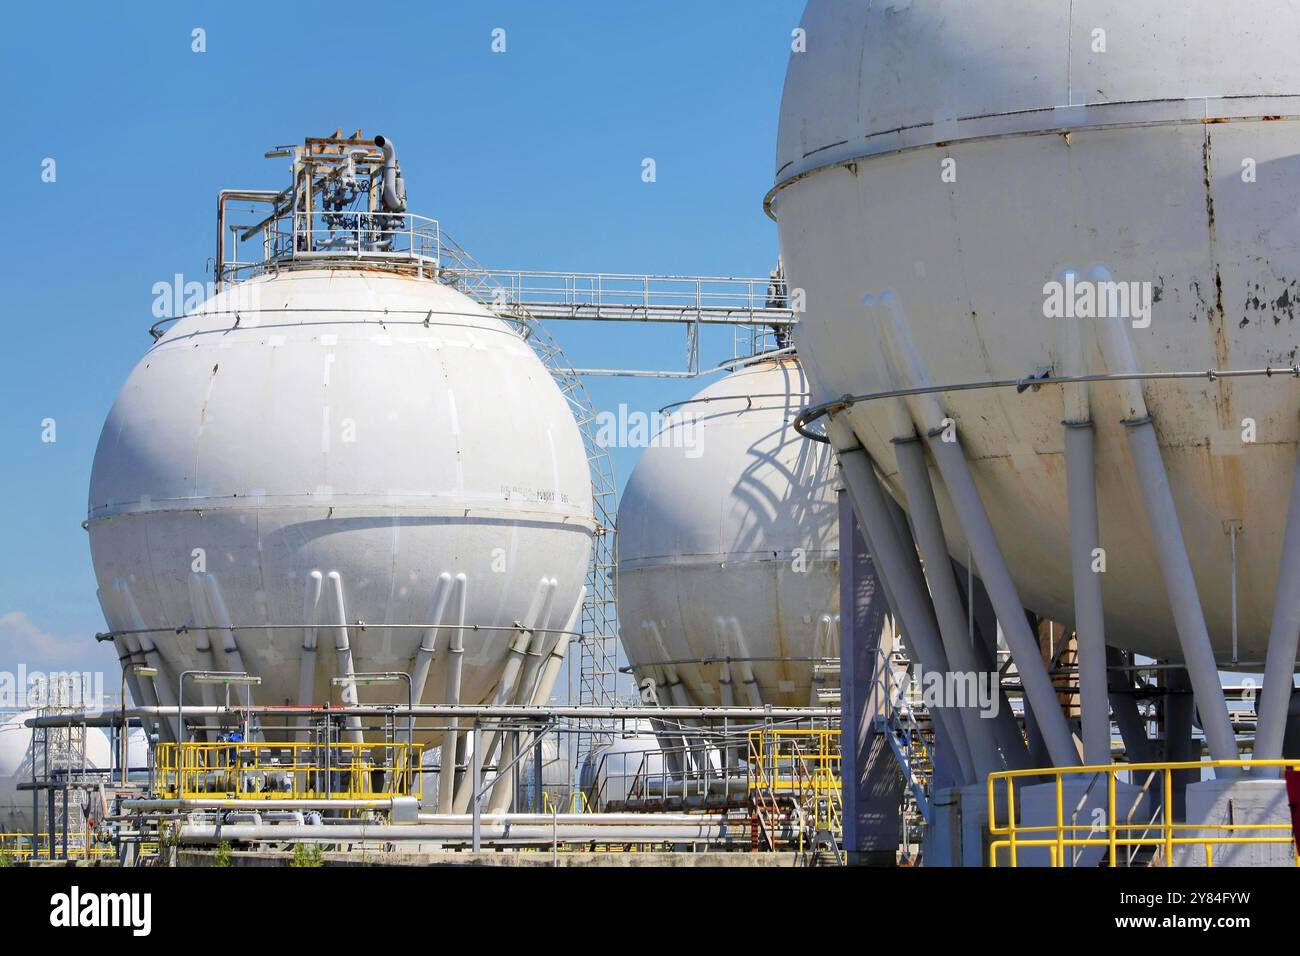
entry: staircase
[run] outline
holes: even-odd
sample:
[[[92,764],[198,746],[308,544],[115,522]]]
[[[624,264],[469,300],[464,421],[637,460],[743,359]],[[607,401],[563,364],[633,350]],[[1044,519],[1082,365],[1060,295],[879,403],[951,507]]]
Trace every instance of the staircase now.
[[[902,773],[914,809],[927,824],[931,820],[930,798],[933,773],[934,731],[933,720],[911,678],[911,662],[901,653],[888,655],[881,651],[877,659],[875,689],[881,700],[880,711],[875,719],[875,729],[886,738]]]

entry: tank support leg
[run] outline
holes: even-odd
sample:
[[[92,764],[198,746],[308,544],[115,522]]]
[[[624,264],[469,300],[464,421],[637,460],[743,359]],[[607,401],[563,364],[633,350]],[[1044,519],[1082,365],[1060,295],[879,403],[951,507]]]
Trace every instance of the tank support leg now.
[[[1128,763],[1150,762],[1154,760],[1150,739],[1147,734],[1144,720],[1138,706],[1133,676],[1126,668],[1125,656],[1120,649],[1108,646],[1106,650],[1107,660],[1108,693],[1115,720],[1125,746]]]
[[[905,550],[870,458],[846,427],[832,420],[830,425],[837,438],[837,455],[847,491],[878,572],[886,581],[893,608],[903,623],[902,631],[916,662],[923,670],[946,676],[949,670],[923,577],[916,561],[915,549]],[[951,707],[937,707],[932,710],[956,759],[963,782],[975,782],[975,770],[959,714]]]
[[[929,436],[931,450],[971,548],[972,558],[986,587],[1004,636],[1020,675],[1027,706],[1032,709],[1053,765],[1068,766],[1077,764],[1078,756],[1074,741],[1040,652],[1039,645],[1028,625],[1021,602],[958,440],[945,440],[942,431]]]
[[[1200,600],[1154,428],[1149,417],[1136,420],[1126,420],[1130,448],[1135,464],[1168,597],[1211,758],[1217,760],[1235,760],[1239,754]],[[1220,771],[1218,776],[1234,776],[1236,772]]]
[[[921,398],[919,427],[926,435],[929,446],[971,550],[972,559],[987,589],[1023,684],[1027,707],[1032,708],[1052,761],[1057,766],[1076,765],[1079,755],[1035,639],[1028,626],[1021,601],[972,476],[952,420],[946,417],[936,395]],[[874,315],[893,383],[907,387],[922,387],[931,382],[913,341],[903,308],[894,293],[887,291],[878,296],[864,297],[864,308]]]
[[[462,572],[456,576],[456,623],[450,638],[448,652],[449,656],[445,698],[451,707],[460,704],[464,649],[464,631],[467,602],[467,576]],[[440,758],[438,813],[452,813],[455,797],[459,731],[459,718],[452,718],[450,728],[443,733]]]
[[[1091,765],[1109,764],[1111,759],[1111,737],[1101,572],[1094,567],[1100,545],[1094,457],[1094,430],[1091,421],[1065,423],[1065,447],[1070,545],[1077,642],[1080,698],[1080,718],[1084,763]]]
[[[1007,769],[994,736],[993,721],[981,713],[977,697],[979,682],[987,680],[996,689],[996,674],[990,675],[979,667],[967,625],[967,615],[955,582],[923,447],[914,434],[911,439],[895,438],[894,447],[916,537],[928,571],[927,579],[948,664],[959,677],[977,683],[970,689],[972,698],[958,709],[974,761],[977,781],[985,779],[988,774]],[[990,703],[1000,703],[995,697]]]
[[[899,814],[902,780],[887,740],[876,727],[876,719],[884,714],[887,678],[879,672],[888,666],[888,649],[880,646],[888,608],[878,574],[845,491],[839,492],[841,640],[840,670],[843,813],[843,844],[849,864],[895,865],[900,823]]]
[[[1254,753],[1256,759],[1282,759],[1286,726],[1293,690],[1298,644],[1300,640],[1300,456],[1293,479],[1280,571],[1274,598],[1274,608],[1260,699]],[[1274,778],[1280,775],[1280,768],[1261,768],[1254,772],[1260,776]]]

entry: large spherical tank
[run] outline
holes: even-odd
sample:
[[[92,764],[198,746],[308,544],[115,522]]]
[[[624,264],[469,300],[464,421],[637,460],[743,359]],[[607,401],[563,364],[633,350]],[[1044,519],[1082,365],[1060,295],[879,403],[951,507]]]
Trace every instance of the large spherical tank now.
[[[34,762],[39,771],[43,767],[44,745],[40,743],[33,749],[32,729],[25,725],[25,720],[38,715],[36,710],[0,714],[0,833],[32,833],[34,829],[32,791],[18,789],[19,785],[31,782]],[[85,755],[87,769],[106,769],[112,766],[112,757],[108,734],[97,728],[85,728]]]
[[[1150,283],[1150,324],[1135,307],[1127,328],[1139,372],[1288,367],[1297,360],[1295,298],[1300,286],[1300,120],[1300,63],[1287,41],[1300,30],[1300,6],[1279,0],[1234,4],[1195,0],[1002,0],[863,3],[814,0],[805,11],[806,51],[791,55],[782,106],[772,210],[778,220],[789,286],[804,291],[807,308],[796,338],[818,401],[890,388],[877,356],[880,341],[863,296],[892,292],[901,308],[901,327],[932,384],[1013,380],[1062,367],[1062,324],[1082,321],[1083,372],[1128,372],[1100,347],[1097,321],[1047,318],[1046,287],[1066,269],[1087,270],[1100,263],[1120,282]],[[1297,442],[1297,385],[1284,377],[1148,381],[1146,394],[1213,639],[1224,657],[1232,635],[1232,525],[1237,524],[1240,657],[1260,660],[1267,640]],[[1072,622],[1062,389],[952,391],[943,395],[1023,602],[1041,615]],[[1095,432],[1107,640],[1160,656],[1179,652],[1122,420],[1129,410],[1114,382],[1089,387]],[[847,418],[900,499],[888,402],[858,404]],[[953,555],[965,560],[966,542],[941,486],[940,506]]]
[[[593,529],[590,476],[580,433],[561,392],[531,348],[502,321],[461,293],[432,279],[352,269],[312,269],[262,277],[223,291],[171,327],[138,363],[111,409],[95,455],[89,500],[90,545],[104,614],[113,630],[167,629],[126,638],[126,650],[143,650],[147,635],[162,659],[158,698],[188,669],[244,669],[262,679],[252,699],[269,704],[341,701],[332,679],[347,670],[362,672],[418,671],[421,644],[432,653],[421,701],[444,702],[454,622],[482,627],[465,631],[460,702],[477,703],[493,696],[518,623],[555,632],[571,625],[582,593]],[[360,686],[361,702],[406,701],[404,683]],[[186,685],[187,702],[198,702],[206,686]]]
[[[790,422],[809,399],[799,362],[788,357],[757,362],[713,383],[672,413],[640,458],[628,482],[619,508],[618,613],[622,643],[639,679],[654,676],[661,704],[718,705],[729,701],[739,705],[807,705],[815,697],[813,658],[838,657],[838,535],[831,449],[798,436]]]

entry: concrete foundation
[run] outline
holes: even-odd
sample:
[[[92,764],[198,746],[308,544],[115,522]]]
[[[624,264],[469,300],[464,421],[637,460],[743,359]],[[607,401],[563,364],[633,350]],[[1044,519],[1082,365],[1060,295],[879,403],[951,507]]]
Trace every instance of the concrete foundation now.
[[[932,798],[930,825],[926,827],[923,849],[923,865],[939,867],[980,867],[988,865],[988,801],[986,785],[974,784],[961,787],[953,787],[935,791]]]
[[[1188,785],[1186,800],[1188,824],[1205,825],[1206,829],[1178,832],[1178,837],[1290,837],[1291,819],[1284,780],[1211,780]],[[1215,867],[1295,866],[1295,846],[1292,839],[1285,842],[1266,844],[1217,845],[1211,847],[1209,864]],[[1207,852],[1205,846],[1186,845],[1175,848],[1174,861],[1177,866],[1207,866]],[[1214,827],[1222,824],[1280,824],[1286,829],[1231,832]]]
[[[1091,777],[1066,778],[1062,784],[1062,820],[1068,826],[1081,828],[1065,830],[1066,838],[1107,839],[1108,783],[1105,774]],[[1017,793],[1020,828],[1051,827],[1050,831],[1019,833],[1024,840],[1055,839],[1058,819],[1057,808],[1057,785],[1053,782],[1026,786]],[[1120,824],[1146,824],[1154,814],[1149,798],[1136,786],[1119,782],[1116,786],[1116,815]],[[1094,867],[1106,865],[1109,846],[1065,846],[1062,865],[1068,867]],[[1019,866],[1051,866],[1054,847],[1019,847],[1017,857]],[[1119,838],[1140,836],[1142,831],[1120,830]],[[1118,847],[1117,857],[1122,865],[1128,855],[1123,847]]]

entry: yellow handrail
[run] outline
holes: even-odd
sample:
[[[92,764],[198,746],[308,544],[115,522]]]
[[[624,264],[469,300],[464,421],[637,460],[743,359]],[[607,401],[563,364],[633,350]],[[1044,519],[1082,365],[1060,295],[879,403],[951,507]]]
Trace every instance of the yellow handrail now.
[[[1207,865],[1213,866],[1215,846],[1254,845],[1290,845],[1297,866],[1300,862],[1291,823],[1176,822],[1169,811],[1174,805],[1174,773],[1215,769],[1247,770],[1269,768],[1300,769],[1300,761],[1292,760],[1234,760],[1132,763],[1004,771],[988,775],[987,787],[989,834],[1000,838],[989,843],[989,865],[999,866],[999,853],[1005,850],[1010,867],[1018,867],[1021,848],[1047,848],[1052,867],[1066,866],[1067,848],[1106,847],[1108,866],[1118,866],[1120,848],[1158,848],[1163,866],[1173,867],[1175,846],[1204,846]],[[1095,780],[1104,776],[1106,780],[1106,809],[1104,825],[1092,822],[1084,823],[1066,822],[1064,795],[1066,777]],[[1055,823],[1025,827],[1017,822],[1015,781],[1035,778],[1055,787]],[[1117,783],[1121,774],[1130,776],[1148,774],[1147,786],[1157,781],[1162,784],[1159,819],[1132,820],[1139,801],[1129,809],[1123,823],[1117,810]],[[1005,787],[1005,822],[999,822],[997,788],[1000,783]]]
[[[421,758],[424,744],[399,742],[374,743],[334,741],[327,745],[309,741],[207,742],[191,741],[180,745],[179,762],[176,743],[160,743],[155,750],[160,798],[193,799],[217,796],[230,799],[294,800],[330,798],[360,800],[422,795]]]

